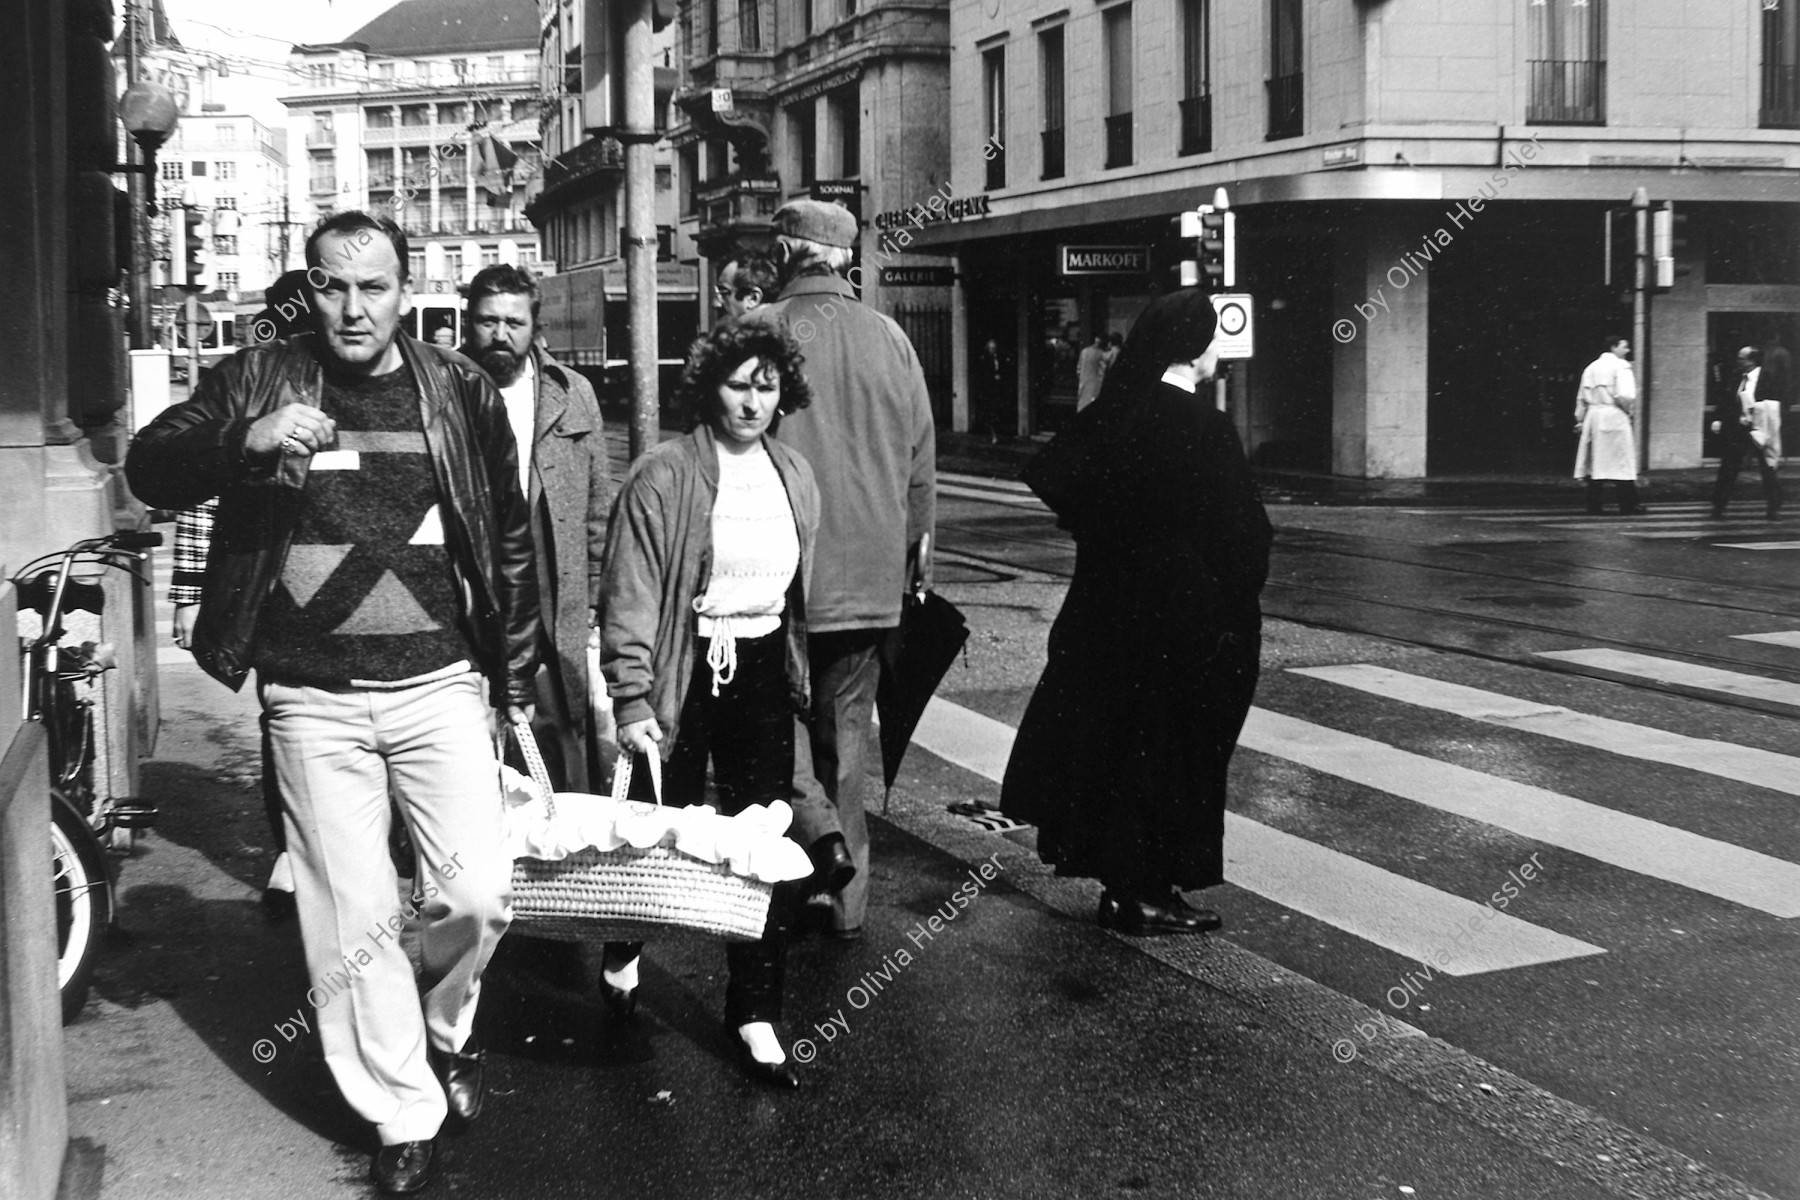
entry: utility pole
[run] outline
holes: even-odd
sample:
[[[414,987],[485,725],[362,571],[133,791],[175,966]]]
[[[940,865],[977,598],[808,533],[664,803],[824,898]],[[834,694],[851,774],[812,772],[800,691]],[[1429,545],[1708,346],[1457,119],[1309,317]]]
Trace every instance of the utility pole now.
[[[147,182],[139,171],[127,172],[127,193],[129,204],[131,261],[127,284],[129,305],[129,341],[133,349],[147,349],[153,347],[150,274],[151,230],[147,199]],[[138,53],[140,33],[139,0],[125,0],[125,18],[128,86],[138,83],[139,68]],[[131,166],[145,162],[147,156],[133,138],[127,140],[125,163]]]
[[[624,31],[624,118],[626,273],[631,375],[633,388],[630,454],[634,460],[657,444],[659,429],[658,362],[659,335],[657,315],[655,197],[653,148],[658,135],[655,130],[653,0],[630,0]]]

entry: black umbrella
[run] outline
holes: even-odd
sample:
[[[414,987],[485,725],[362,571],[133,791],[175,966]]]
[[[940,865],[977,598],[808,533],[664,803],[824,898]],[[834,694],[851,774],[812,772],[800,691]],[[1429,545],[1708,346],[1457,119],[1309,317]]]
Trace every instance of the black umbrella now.
[[[963,614],[951,603],[932,591],[916,596],[909,594],[904,602],[900,625],[881,648],[882,669],[877,692],[877,706],[885,784],[890,791],[913,733],[944,675],[965,645],[970,632]]]

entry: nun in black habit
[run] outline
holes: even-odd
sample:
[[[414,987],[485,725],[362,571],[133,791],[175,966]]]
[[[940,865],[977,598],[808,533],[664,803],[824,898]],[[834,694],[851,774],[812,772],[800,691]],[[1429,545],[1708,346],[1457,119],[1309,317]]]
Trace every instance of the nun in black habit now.
[[[1073,534],[1078,552],[1073,580],[1050,637],[1046,668],[1024,716],[1005,775],[1001,803],[1005,815],[1038,826],[1039,855],[1060,874],[1101,879],[1100,925],[1129,934],[1192,933],[1219,927],[1218,914],[1190,906],[1180,893],[1223,881],[1222,847],[1228,764],[1254,694],[1259,668],[1262,589],[1267,573],[1272,531],[1233,425],[1212,403],[1210,382],[1217,368],[1215,311],[1206,295],[1190,288],[1157,298],[1140,315],[1097,400],[1026,468],[1025,479]]]

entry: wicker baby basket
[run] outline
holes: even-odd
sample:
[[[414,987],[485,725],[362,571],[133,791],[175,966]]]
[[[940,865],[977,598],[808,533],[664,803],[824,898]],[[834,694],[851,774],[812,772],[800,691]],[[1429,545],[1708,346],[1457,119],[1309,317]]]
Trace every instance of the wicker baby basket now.
[[[513,876],[513,924],[522,932],[532,936],[583,942],[642,941],[681,928],[733,940],[756,940],[764,934],[774,885],[735,874],[723,863],[707,862],[664,843],[641,849],[628,844],[605,850],[589,846],[558,860],[525,857],[515,858]],[[535,784],[542,791],[550,821],[556,820],[555,797],[544,761],[528,724],[510,726]],[[626,751],[618,760],[611,796],[618,801],[626,800],[631,773],[631,755]],[[652,754],[648,759],[660,801],[660,761]]]

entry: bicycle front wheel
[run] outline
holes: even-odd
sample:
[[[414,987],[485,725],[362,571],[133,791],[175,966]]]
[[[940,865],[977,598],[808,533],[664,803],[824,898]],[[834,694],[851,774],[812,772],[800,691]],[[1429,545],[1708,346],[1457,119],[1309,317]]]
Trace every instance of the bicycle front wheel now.
[[[64,1024],[74,1019],[85,1004],[100,946],[111,919],[111,897],[105,859],[84,817],[60,797],[53,797],[51,838],[54,880],[54,904],[58,943],[58,980]]]

